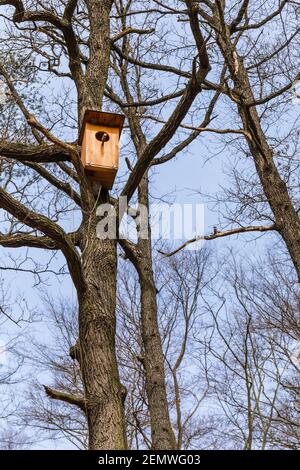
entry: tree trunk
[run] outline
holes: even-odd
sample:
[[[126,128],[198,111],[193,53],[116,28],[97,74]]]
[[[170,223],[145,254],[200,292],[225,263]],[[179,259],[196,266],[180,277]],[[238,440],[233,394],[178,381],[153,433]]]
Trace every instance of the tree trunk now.
[[[151,423],[152,443],[152,448],[156,450],[163,450],[176,449],[177,445],[170,418],[167,398],[165,368],[164,370],[165,363],[158,323],[157,293],[153,274],[153,270],[150,226],[148,226],[149,235],[147,240],[140,240],[138,244],[138,259],[137,268],[139,277],[141,292],[141,330],[144,352],[144,361],[146,389],[149,405],[149,410]],[[139,203],[149,208],[148,195],[148,177],[146,174],[143,178],[139,188]]]
[[[254,142],[248,141],[249,148],[254,158],[256,169],[266,197],[273,213],[277,230],[281,235],[286,245],[300,281],[300,220],[289,195],[287,186],[281,177],[274,162],[272,152],[267,143],[258,124],[259,120],[256,110],[253,110],[251,113],[259,131],[261,147]],[[244,123],[244,128],[248,127],[247,118],[247,114],[242,108],[240,112]]]
[[[116,291],[117,263],[116,240],[101,240],[96,237],[96,229],[97,221],[95,210],[97,203],[105,202],[101,196],[89,213],[84,213],[84,220],[81,228],[82,238],[81,242],[82,262],[82,271],[85,284],[85,288],[79,299],[79,334],[80,360],[87,406],[87,416],[89,436],[89,450],[122,450],[127,448],[124,411],[124,403],[126,395],[126,389],[120,382],[115,348],[116,322],[115,312],[116,308]],[[80,128],[85,110],[89,108],[101,110],[103,97],[110,61],[110,13],[113,0],[86,0],[89,20],[89,60],[85,72],[83,86],[79,82],[78,91],[78,111]]]
[[[79,82],[77,85],[78,97],[78,107],[79,121],[81,124],[85,110],[89,108],[99,110],[102,108],[102,104],[105,87],[107,80],[110,61],[110,52],[111,48],[110,33],[110,13],[113,2],[112,0],[85,0],[87,6],[89,21],[89,39],[88,44],[90,57],[86,69],[83,83]]]
[[[259,116],[255,106],[249,106],[249,103],[253,103],[255,99],[247,72],[244,66],[243,61],[238,55],[230,40],[230,35],[228,30],[223,30],[223,34],[218,37],[218,42],[223,55],[231,73],[231,77],[234,82],[234,90],[238,99],[238,109],[247,137],[248,146],[254,161],[257,173],[267,200],[273,213],[275,221],[276,229],[281,235],[286,245],[296,270],[300,282],[300,221],[289,194],[287,186],[279,173],[273,158],[273,152],[262,129]]]
[[[87,416],[89,435],[89,450],[119,450],[126,449],[126,440],[124,410],[124,402],[126,395],[126,389],[120,382],[115,350],[115,343],[116,321],[115,315],[116,301],[116,270],[117,262],[115,240],[97,240],[96,235],[96,224],[88,220],[84,232],[82,251],[83,255],[83,273],[86,285],[83,293],[79,301],[79,331],[80,359],[87,405]]]
[[[156,450],[163,450],[176,449],[177,447],[175,436],[172,427],[169,414],[166,387],[166,382],[164,366],[164,358],[158,324],[157,315],[156,287],[153,279],[152,264],[149,259],[143,257],[140,265],[141,303],[141,329],[144,352],[143,362],[145,370],[145,375],[146,389],[149,405],[149,410],[151,422],[152,444],[152,448]]]

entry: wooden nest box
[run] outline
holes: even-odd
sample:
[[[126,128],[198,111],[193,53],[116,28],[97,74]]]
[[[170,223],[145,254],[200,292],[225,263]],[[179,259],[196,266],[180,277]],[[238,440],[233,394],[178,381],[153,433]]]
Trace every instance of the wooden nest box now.
[[[119,142],[125,118],[124,115],[88,110],[85,113],[79,139],[79,145],[81,145],[81,158],[87,174],[90,179],[94,181],[98,181],[104,189],[111,189],[113,185],[118,169],[119,153]]]

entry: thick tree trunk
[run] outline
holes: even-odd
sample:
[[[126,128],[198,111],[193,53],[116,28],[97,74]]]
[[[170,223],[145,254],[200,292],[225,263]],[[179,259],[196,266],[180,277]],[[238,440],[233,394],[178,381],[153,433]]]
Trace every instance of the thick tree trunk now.
[[[218,37],[218,42],[223,55],[231,73],[231,77],[235,84],[234,89],[238,102],[238,109],[247,137],[248,146],[254,161],[257,173],[267,200],[273,213],[275,221],[276,229],[281,235],[286,245],[296,270],[300,282],[300,221],[289,194],[287,186],[279,173],[273,158],[273,152],[262,129],[259,116],[255,106],[248,106],[255,101],[247,71],[244,66],[243,60],[238,55],[230,40],[230,35],[228,29],[224,29],[223,34]]]
[[[272,151],[268,145],[259,123],[259,118],[255,109],[251,110],[251,117],[249,120],[249,111],[241,107],[240,112],[244,125],[245,130],[249,128],[252,119],[259,136],[259,143],[252,140],[248,140],[248,146],[254,158],[257,173],[274,216],[276,228],[281,235],[285,243],[296,270],[300,282],[300,220],[289,195],[287,185],[281,177],[274,162]]]
[[[86,70],[83,83],[79,82],[77,85],[78,97],[78,108],[79,122],[81,122],[86,109],[92,109],[101,110],[103,98],[110,62],[110,51],[111,47],[110,34],[110,13],[113,2],[112,0],[86,0],[89,20],[89,52],[90,58]]]
[[[116,246],[114,240],[97,240],[96,235],[96,225],[91,221],[87,221],[83,239],[83,273],[86,285],[84,292],[79,301],[79,331],[80,359],[87,405],[87,415],[89,435],[89,450],[117,450],[126,449],[126,440],[124,410],[124,402],[126,395],[126,389],[120,382],[115,351],[115,340],[116,320],[115,316],[116,300]]]
[[[157,293],[153,273],[153,269],[150,226],[148,228],[150,237],[146,240],[140,240],[138,246],[138,259],[137,268],[139,277],[141,292],[141,330],[144,352],[144,357],[143,361],[145,372],[146,391],[148,399],[151,424],[152,442],[152,448],[156,450],[161,450],[176,449],[177,447],[175,436],[173,431],[169,414],[166,386],[165,368],[165,363],[158,323]],[[147,207],[149,206],[148,199],[148,176],[145,175],[139,187],[139,203]]]
[[[115,348],[116,322],[115,312],[116,302],[117,257],[115,240],[98,240],[96,234],[97,219],[93,207],[89,214],[85,213],[81,232],[82,272],[85,284],[84,290],[79,299],[79,335],[80,361],[84,385],[89,436],[89,450],[122,450],[127,448],[124,412],[124,403],[126,395],[126,389],[120,382]],[[86,0],[89,20],[89,61],[84,75],[83,86],[79,82],[78,91],[78,111],[80,128],[84,112],[88,108],[101,110],[103,97],[110,61],[110,12],[113,0]],[[99,199],[98,203],[105,202]]]

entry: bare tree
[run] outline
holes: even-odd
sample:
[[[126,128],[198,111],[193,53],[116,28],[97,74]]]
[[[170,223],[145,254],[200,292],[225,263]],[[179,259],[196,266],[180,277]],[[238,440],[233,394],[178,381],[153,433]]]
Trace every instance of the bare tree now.
[[[271,275],[269,266],[265,271],[259,263],[255,269],[255,273],[240,266],[234,261],[227,265],[227,275],[223,277],[223,284],[217,292],[218,301],[207,304],[208,313],[205,337],[198,337],[209,364],[208,373],[208,381],[219,406],[224,420],[227,437],[225,447],[249,450],[251,449],[290,448],[298,449],[299,445],[299,414],[296,395],[299,390],[299,363],[293,359],[295,341],[293,336],[296,332],[285,327],[286,317],[293,317],[298,304],[298,296],[295,277],[293,298],[287,295],[291,287],[289,278],[285,276],[285,285],[278,283],[276,264],[269,262],[275,268]],[[276,324],[274,318],[285,320]],[[284,276],[282,270],[280,274],[282,280]]]
[[[272,2],[244,2],[240,5],[222,0],[199,2],[187,0],[174,2],[107,0],[33,2],[25,0],[0,1],[4,29],[0,40],[8,61],[1,56],[0,71],[8,100],[3,107],[7,117],[3,122],[0,146],[2,181],[0,191],[0,207],[3,212],[0,243],[5,248],[21,249],[21,258],[10,258],[9,269],[34,273],[38,283],[46,273],[65,274],[64,268],[57,270],[56,255],[65,261],[77,294],[79,315],[79,334],[70,351],[83,382],[83,395],[59,382],[45,391],[62,407],[71,405],[86,415],[90,449],[126,449],[128,434],[130,447],[143,445],[157,449],[172,449],[190,445],[204,432],[201,421],[190,425],[208,391],[196,378],[189,384],[189,400],[194,393],[193,407],[183,418],[181,372],[186,357],[190,357],[188,336],[202,323],[195,319],[203,276],[201,263],[194,263],[192,273],[186,263],[183,273],[177,265],[171,266],[176,283],[170,282],[166,298],[176,296],[175,309],[167,318],[165,326],[160,324],[159,288],[155,280],[151,236],[146,240],[140,235],[137,242],[122,238],[115,240],[97,238],[97,206],[103,202],[111,204],[118,211],[118,196],[125,196],[149,208],[149,190],[150,168],[171,161],[205,132],[231,137],[225,143],[253,160],[252,180],[237,170],[233,174],[236,187],[231,193],[235,210],[225,205],[225,219],[231,226],[222,232],[217,226],[212,233],[201,238],[209,240],[239,233],[276,231],[282,236],[298,274],[300,270],[298,200],[295,185],[298,134],[295,123],[279,130],[272,124],[288,110],[286,96],[297,78],[292,71],[300,65],[293,51],[299,41],[298,8],[292,0],[282,0],[275,8]],[[127,165],[116,184],[114,198],[88,180],[82,164],[77,139],[85,109],[100,109],[104,106],[125,113],[128,121],[124,154]],[[137,325],[138,335],[130,353],[131,363],[120,370],[126,347],[116,335],[117,317],[117,241],[133,265],[139,278],[141,310],[129,313],[128,331]],[[254,389],[246,376],[251,370],[260,384],[263,365],[257,359],[251,319],[234,331],[237,336],[242,331],[243,344],[237,343],[238,355],[231,344],[230,354],[240,360],[248,402],[247,435],[244,439],[245,449],[253,446],[253,415],[263,429],[266,422],[251,405],[262,389]],[[180,338],[180,350],[173,349],[171,338],[174,328],[179,332],[179,324],[185,333]],[[17,109],[19,133],[12,132],[10,109]],[[39,86],[34,100],[24,92],[32,80]],[[281,35],[266,45],[266,34],[277,27]],[[50,251],[50,258],[42,264],[34,249]],[[201,372],[207,380],[206,348]],[[282,151],[290,140],[294,145],[293,152]],[[130,215],[137,221],[139,212],[129,209]],[[138,385],[127,378],[132,370]],[[72,424],[64,423],[65,429],[71,434]],[[212,82],[207,76],[211,69],[214,64]],[[211,127],[217,109],[221,114]],[[225,376],[231,365],[225,361]],[[277,84],[278,73],[285,83]],[[280,168],[279,159],[283,159],[287,164]],[[244,171],[251,169],[247,158]],[[225,334],[217,339],[226,344]],[[230,109],[232,119],[223,116]],[[172,416],[176,416],[176,427],[172,426]],[[217,332],[217,317],[212,309]],[[129,405],[124,404],[129,390]],[[134,286],[137,280],[130,270]],[[18,67],[10,65],[18,59]],[[135,358],[132,351],[140,349]]]
[[[1,144],[1,156],[31,169],[25,183],[14,179],[12,186],[7,181],[0,190],[0,205],[7,215],[5,229],[1,236],[1,245],[10,248],[30,247],[62,251],[78,296],[79,312],[79,339],[76,356],[79,360],[83,376],[89,433],[89,449],[126,449],[124,410],[125,390],[120,382],[115,350],[116,262],[116,240],[99,240],[96,235],[96,206],[109,198],[105,192],[94,191],[85,175],[76,143],[65,142],[59,130],[60,124],[77,127],[65,108],[51,114],[44,110],[38,115],[34,113],[22,95],[18,80],[10,75],[2,62],[0,72],[13,99],[19,108],[31,131],[31,136],[26,142],[5,140]],[[129,63],[131,59],[122,57],[122,49],[117,48],[117,40],[126,43],[130,36],[132,48],[139,48],[140,41],[145,37],[145,51],[142,43],[140,53],[149,52],[149,62],[145,63],[145,69],[157,69],[156,64],[166,52],[157,50],[157,57],[151,58],[152,45],[162,36],[158,29],[157,37],[153,36],[160,17],[160,9],[148,15],[148,7],[135,12],[131,3],[94,0],[44,3],[34,6],[28,1],[0,1],[7,26],[3,38],[6,48],[24,48],[33,59],[38,69],[43,69],[46,61],[48,76],[75,84],[79,128],[87,108],[101,109],[104,96],[115,102],[110,83],[120,79],[109,70],[112,56],[118,56],[117,60]],[[201,91],[203,83],[210,68],[205,39],[198,24],[198,15],[190,1],[186,1],[185,6],[192,33],[187,35],[193,42],[193,53],[186,60],[189,71],[182,74],[179,67],[162,66],[162,70],[177,79],[181,75],[181,88],[151,104],[170,103],[170,111],[166,121],[150,139],[141,146],[137,161],[128,176],[120,194],[130,200],[154,158],[166,148]],[[69,234],[63,227],[63,214],[71,208],[70,201],[79,207],[81,222],[79,230]],[[44,206],[41,199],[28,194],[28,188],[33,188],[34,180],[32,175],[38,175],[40,195],[45,195],[45,183],[52,196]],[[173,448],[175,442],[170,428],[162,444],[157,441],[153,445]],[[168,419],[166,407],[152,421],[152,428],[160,419],[162,429]],[[163,18],[175,12],[167,6],[162,6]],[[130,27],[124,28],[124,15],[131,18]],[[146,85],[142,101],[147,101],[149,92]],[[136,113],[141,104],[139,98],[134,107]],[[163,380],[162,362],[160,354],[160,376]],[[139,138],[137,132],[133,139]]]
[[[222,137],[230,154],[234,155],[238,150],[238,158],[228,164],[234,186],[225,190],[225,194],[217,197],[223,217],[213,233],[195,238],[186,244],[202,238],[208,240],[243,233],[276,231],[283,239],[299,277],[300,269],[299,238],[300,234],[299,209],[299,199],[297,191],[299,148],[299,114],[296,108],[296,88],[299,78],[299,57],[293,53],[299,45],[299,8],[294,0],[283,0],[278,2],[246,1],[236,3],[218,0],[195,5],[202,23],[209,29],[214,60],[219,65],[214,70],[220,76],[225,67],[226,73],[222,84],[205,82],[208,89],[220,91],[222,98],[222,107],[217,108],[220,113],[218,122],[212,127],[202,130]]]

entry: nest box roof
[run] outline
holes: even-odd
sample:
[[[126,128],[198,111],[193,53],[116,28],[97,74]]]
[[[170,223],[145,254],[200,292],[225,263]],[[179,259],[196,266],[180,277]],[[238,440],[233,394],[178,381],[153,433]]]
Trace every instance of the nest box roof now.
[[[97,110],[86,110],[84,116],[82,125],[79,138],[79,145],[82,144],[86,123],[94,124],[95,125],[119,128],[120,136],[122,131],[125,118],[124,115],[112,113],[96,111]]]

